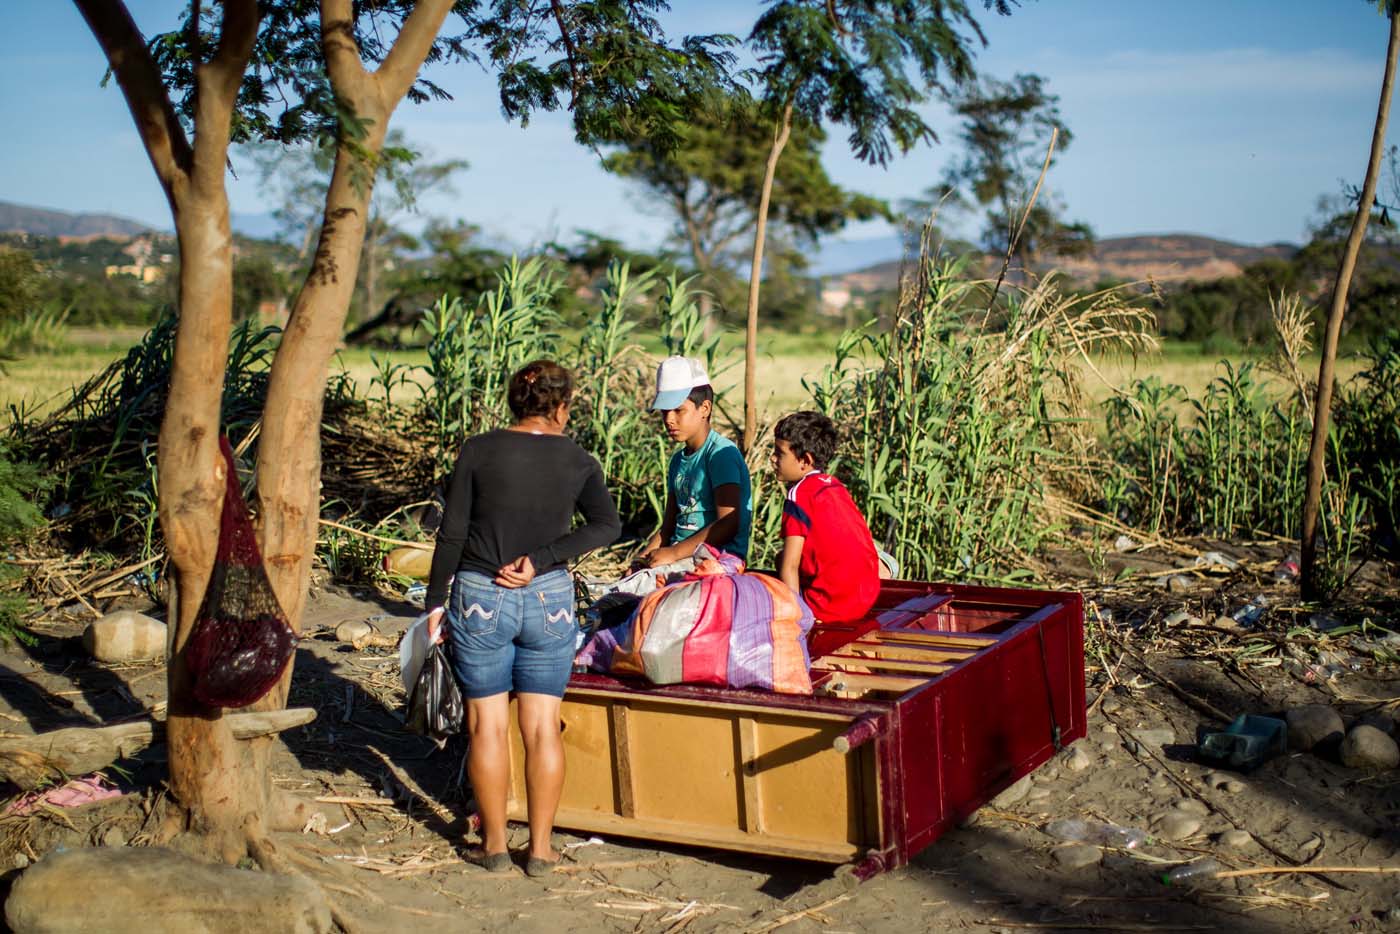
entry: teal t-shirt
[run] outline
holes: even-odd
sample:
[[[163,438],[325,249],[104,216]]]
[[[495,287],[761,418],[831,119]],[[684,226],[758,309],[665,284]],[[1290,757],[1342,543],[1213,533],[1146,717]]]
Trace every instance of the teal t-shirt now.
[[[677,505],[675,532],[668,545],[672,545],[689,537],[717,519],[714,489],[727,484],[736,484],[740,489],[739,512],[739,528],[733,540],[720,547],[746,561],[752,525],[752,497],[749,470],[737,446],[718,432],[712,430],[699,450],[692,455],[682,448],[673,454],[667,471],[667,489]]]

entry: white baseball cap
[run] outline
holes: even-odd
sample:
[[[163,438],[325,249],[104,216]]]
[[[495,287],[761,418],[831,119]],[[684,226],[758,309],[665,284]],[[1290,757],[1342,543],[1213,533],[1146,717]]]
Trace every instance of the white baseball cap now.
[[[693,388],[710,384],[710,379],[703,364],[698,359],[672,355],[661,362],[657,370],[657,391],[651,407],[654,410],[672,410],[682,405]]]

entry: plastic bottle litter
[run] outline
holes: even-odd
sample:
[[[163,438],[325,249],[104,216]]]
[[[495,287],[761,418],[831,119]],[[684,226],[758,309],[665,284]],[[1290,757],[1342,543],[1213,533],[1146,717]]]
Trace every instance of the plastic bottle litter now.
[[[1211,878],[1224,869],[1215,859],[1208,857],[1203,857],[1178,866],[1164,874],[1162,878],[1163,882],[1168,885],[1179,885],[1193,881],[1200,881]]]
[[[1071,818],[1052,821],[1044,826],[1043,832],[1056,839],[1068,842],[1079,842],[1123,849],[1131,849],[1146,845],[1150,842],[1149,834],[1137,829],[1111,824]]]
[[[1217,567],[1222,567],[1228,570],[1234,570],[1238,568],[1239,562],[1232,558],[1217,551],[1211,551],[1200,555],[1193,561],[1193,566],[1210,568]]]
[[[1291,553],[1276,566],[1271,575],[1273,581],[1277,583],[1283,583],[1295,580],[1298,576],[1300,571],[1300,554],[1296,551]]]
[[[1268,598],[1261,593],[1251,598],[1249,602],[1231,614],[1231,618],[1242,625],[1252,625],[1260,619],[1268,603]]]
[[[420,608],[424,607],[424,602],[426,598],[426,585],[422,583],[415,583],[407,588],[404,594],[405,601],[411,605]]]

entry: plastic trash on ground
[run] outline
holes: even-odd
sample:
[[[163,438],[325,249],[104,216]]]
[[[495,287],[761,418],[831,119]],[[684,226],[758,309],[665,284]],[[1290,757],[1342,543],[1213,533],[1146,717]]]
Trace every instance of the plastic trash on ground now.
[[[1210,857],[1203,857],[1178,866],[1164,874],[1162,878],[1163,882],[1168,885],[1181,885],[1189,882],[1202,881],[1215,877],[1223,868],[1216,860]]]
[[[1269,717],[1246,714],[1238,717],[1225,731],[1203,733],[1197,745],[1198,755],[1204,760],[1227,765],[1238,770],[1250,770],[1287,751],[1287,726],[1285,721]]]
[[[1071,818],[1051,821],[1042,828],[1043,832],[1056,839],[1067,842],[1080,842],[1094,845],[1127,849],[1132,849],[1147,845],[1150,841],[1149,835],[1142,830],[1113,824]]]
[[[464,720],[464,703],[443,644],[431,644],[428,649],[409,697],[405,725],[406,730],[426,736],[442,748],[450,737],[461,732]]]
[[[42,807],[54,807],[63,808],[76,807],[119,796],[123,793],[109,783],[101,773],[71,780],[62,785],[28,793],[12,801],[5,809],[4,814],[26,815]]]

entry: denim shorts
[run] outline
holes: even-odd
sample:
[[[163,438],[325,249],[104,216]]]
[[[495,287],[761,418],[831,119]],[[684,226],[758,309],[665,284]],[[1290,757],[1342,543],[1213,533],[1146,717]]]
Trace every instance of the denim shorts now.
[[[473,571],[461,571],[455,576],[447,609],[454,671],[466,697],[476,699],[512,691],[562,697],[571,673],[576,646],[575,599],[572,581],[566,569],[559,569],[536,577],[522,588],[501,588],[489,577]]]

